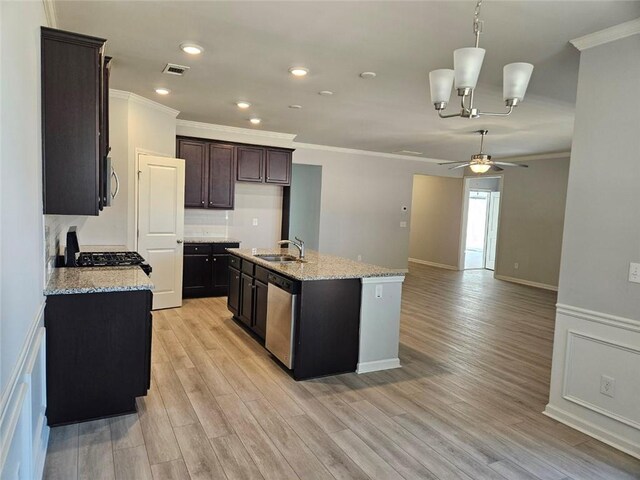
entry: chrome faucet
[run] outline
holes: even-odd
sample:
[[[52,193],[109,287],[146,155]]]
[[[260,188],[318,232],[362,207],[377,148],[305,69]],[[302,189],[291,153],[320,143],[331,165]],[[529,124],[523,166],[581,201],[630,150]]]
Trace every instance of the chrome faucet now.
[[[290,244],[296,247],[299,251],[299,260],[303,260],[305,257],[305,247],[304,243],[300,238],[296,237],[295,238],[296,241],[289,240],[285,240],[279,241],[276,243],[279,245],[286,245]]]

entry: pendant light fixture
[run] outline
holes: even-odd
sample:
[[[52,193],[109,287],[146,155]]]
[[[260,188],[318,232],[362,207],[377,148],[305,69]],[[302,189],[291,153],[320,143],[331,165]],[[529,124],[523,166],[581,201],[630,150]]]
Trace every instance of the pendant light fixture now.
[[[475,46],[458,49],[454,51],[454,69],[440,69],[431,71],[429,75],[431,99],[441,118],[461,117],[466,118],[477,118],[481,116],[508,116],[524,98],[533,69],[533,64],[519,62],[506,65],[503,69],[503,99],[507,108],[507,112],[482,112],[474,107],[474,93],[485,55],[485,49],[479,47],[480,35],[483,29],[483,22],[479,18],[482,0],[476,3],[473,25],[475,39]],[[457,94],[461,99],[461,111],[454,114],[442,114],[448,104],[453,86],[457,90]]]

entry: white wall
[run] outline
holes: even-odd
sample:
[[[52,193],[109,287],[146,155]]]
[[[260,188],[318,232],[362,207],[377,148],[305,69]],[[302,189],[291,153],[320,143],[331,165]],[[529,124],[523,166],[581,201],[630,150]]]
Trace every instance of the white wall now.
[[[460,238],[463,210],[463,178],[448,178],[424,175],[414,175],[413,183],[409,257],[415,261],[453,269],[459,269]]]
[[[45,392],[43,325],[44,248],[42,210],[42,193],[40,57],[40,26],[47,23],[42,2],[0,2],[0,126],[0,172],[0,332],[0,478],[36,479],[41,475],[48,432],[44,422]]]
[[[574,131],[565,217],[550,397],[545,413],[618,447],[640,458],[640,316],[640,284],[628,283],[629,262],[640,262],[640,212],[637,192],[640,181],[640,139],[637,116],[640,106],[640,97],[628,94],[637,88],[640,71],[640,35],[636,34],[582,51],[581,55]],[[601,374],[616,379],[615,394],[613,398],[600,393]]]

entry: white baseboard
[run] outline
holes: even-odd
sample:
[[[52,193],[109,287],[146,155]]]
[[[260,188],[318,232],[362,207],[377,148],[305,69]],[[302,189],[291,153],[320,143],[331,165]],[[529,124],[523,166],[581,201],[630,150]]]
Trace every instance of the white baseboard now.
[[[542,413],[547,416],[556,420],[573,428],[634,457],[640,459],[640,444],[632,443],[608,431],[604,430],[590,422],[586,421],[552,405],[548,404]]]
[[[460,269],[456,266],[450,265],[437,263],[419,259],[413,258],[409,258],[408,261],[414,263],[416,263],[429,266],[451,270],[457,271]]]
[[[368,362],[358,362],[356,373],[360,374],[390,369],[399,368],[401,367],[399,358],[395,358],[391,359],[387,359]]]
[[[524,285],[553,291],[558,291],[558,286],[551,285],[537,282],[530,281],[513,277],[505,276],[495,274],[494,278],[505,281]]]

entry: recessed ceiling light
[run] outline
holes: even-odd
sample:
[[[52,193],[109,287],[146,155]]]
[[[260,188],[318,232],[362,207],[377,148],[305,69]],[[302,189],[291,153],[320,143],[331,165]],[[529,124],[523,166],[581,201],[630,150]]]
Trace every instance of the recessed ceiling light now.
[[[290,73],[295,76],[300,77],[306,76],[309,72],[308,68],[302,67],[291,67],[289,70]]]
[[[241,108],[242,109],[246,109],[250,107],[251,105],[251,103],[244,101],[240,101],[236,102],[237,107]]]
[[[188,43],[184,43],[180,45],[180,47],[185,53],[192,55],[197,55],[201,54],[204,50],[200,45]]]
[[[319,91],[318,94],[322,96],[329,96],[333,95],[333,93],[332,91],[324,90],[323,91]]]
[[[294,104],[288,106],[290,107],[288,108],[293,109],[301,109],[302,107],[302,105]]]
[[[259,118],[253,117],[255,118],[250,118],[250,120],[249,120],[252,124],[257,125],[261,123],[261,119]]]
[[[157,94],[164,95],[168,95],[170,92],[170,90],[166,88],[156,88],[155,91]]]
[[[368,72],[362,72],[360,75],[361,78],[366,79],[371,79],[376,77],[378,75],[374,72],[366,71]]]

